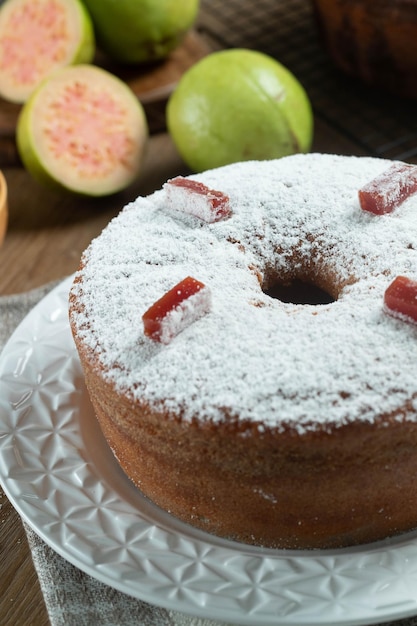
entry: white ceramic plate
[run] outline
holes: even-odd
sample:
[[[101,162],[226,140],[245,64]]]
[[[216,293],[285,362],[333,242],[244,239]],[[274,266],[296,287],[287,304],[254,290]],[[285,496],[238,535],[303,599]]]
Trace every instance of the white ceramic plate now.
[[[11,337],[0,358],[0,478],[5,492],[19,513],[46,542],[67,560],[94,577],[130,595],[157,605],[199,616],[245,625],[353,625],[377,623],[417,614],[417,539],[415,534],[354,550],[301,552],[265,550],[219,539],[183,524],[148,501],[127,479],[114,459],[98,427],[85,388],[81,369],[68,324],[67,301],[71,279],[67,279],[35,307]]]

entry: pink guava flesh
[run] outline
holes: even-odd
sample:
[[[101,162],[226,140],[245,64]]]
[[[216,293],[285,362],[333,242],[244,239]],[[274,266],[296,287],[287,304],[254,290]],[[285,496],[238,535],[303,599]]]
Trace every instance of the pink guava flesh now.
[[[132,156],[135,150],[135,142],[126,129],[126,112],[121,103],[116,101],[106,89],[100,87],[96,89],[84,82],[79,81],[66,86],[60,95],[50,106],[46,119],[45,132],[48,142],[48,148],[57,160],[66,162],[70,167],[76,169],[81,177],[89,178],[102,177],[114,170],[115,166],[120,165],[127,169],[132,169]]]

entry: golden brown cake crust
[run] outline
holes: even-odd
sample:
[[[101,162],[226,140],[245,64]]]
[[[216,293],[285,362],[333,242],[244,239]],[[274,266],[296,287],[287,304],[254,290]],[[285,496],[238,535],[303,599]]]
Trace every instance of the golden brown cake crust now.
[[[257,429],[238,423],[209,424],[196,421],[191,424],[156,412],[131,400],[103,380],[99,369],[80,351],[87,385],[102,430],[122,468],[141,491],[157,504],[182,520],[211,533],[239,541],[278,548],[331,548],[370,542],[412,529],[416,526],[417,495],[416,471],[417,430],[412,423],[398,421],[395,416],[382,416],[378,424],[354,424],[306,433],[301,437],[291,429],[281,432],[270,430],[260,434]],[[250,428],[250,446],[247,436],[238,436]]]

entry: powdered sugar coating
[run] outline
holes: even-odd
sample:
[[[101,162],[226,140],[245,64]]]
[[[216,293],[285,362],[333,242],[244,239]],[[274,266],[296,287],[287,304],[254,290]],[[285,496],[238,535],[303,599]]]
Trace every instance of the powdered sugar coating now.
[[[417,190],[417,166],[410,165],[400,162],[396,162],[374,179],[368,182],[359,192],[360,203],[363,209],[370,211],[376,214],[382,214],[390,212],[396,209],[410,194],[414,194]]]
[[[300,433],[356,420],[374,421],[381,413],[401,412],[397,419],[417,420],[417,327],[387,315],[383,306],[384,291],[398,274],[417,277],[417,195],[407,200],[394,213],[378,216],[360,210],[357,190],[391,164],[379,159],[312,154],[291,156],[275,161],[238,163],[192,177],[230,196],[231,218],[211,224],[166,210],[164,190],[129,204],[90,245],[84,256],[84,268],[72,290],[84,311],[70,313],[79,338],[103,366],[106,378],[138,400],[186,419],[221,420],[227,415],[257,423],[259,429],[293,427]],[[211,311],[174,338],[169,345],[157,345],[142,334],[141,315],[166,291],[190,273],[209,287],[212,298]],[[289,271],[302,278],[308,266],[316,276],[331,272],[338,291],[337,301],[327,305],[288,305],[263,293],[259,279],[273,273],[285,278]]]
[[[171,208],[176,211],[185,212],[198,218],[206,222],[211,223],[226,218],[230,215],[229,198],[216,190],[211,190],[202,184],[183,177],[177,177],[164,184],[164,189],[166,193],[166,207]]]

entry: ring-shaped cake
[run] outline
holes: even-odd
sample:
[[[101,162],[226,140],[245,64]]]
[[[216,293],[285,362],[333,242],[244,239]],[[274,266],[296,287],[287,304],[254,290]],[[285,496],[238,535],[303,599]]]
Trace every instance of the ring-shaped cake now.
[[[227,197],[229,212],[209,223],[181,208],[187,203],[167,186],[148,197],[135,200],[116,217],[85,252],[70,294],[70,320],[90,396],[103,431],[125,473],[150,499],[179,518],[209,532],[238,541],[279,548],[330,548],[372,541],[417,527],[417,325],[387,313],[383,294],[399,274],[417,278],[417,195],[412,195],[391,212],[379,215],[361,209],[357,192],[392,164],[380,159],[311,154],[293,156],[274,161],[238,163],[188,178]],[[164,293],[190,275],[210,289],[210,307],[164,344],[145,335],[141,317]],[[289,285],[308,284],[328,297],[323,302],[283,297]]]

